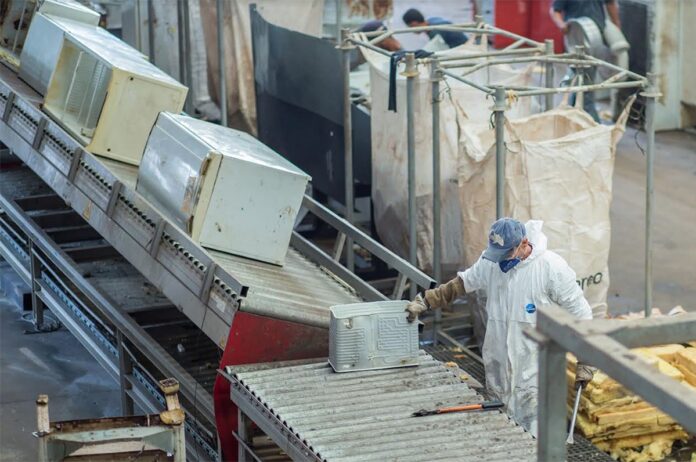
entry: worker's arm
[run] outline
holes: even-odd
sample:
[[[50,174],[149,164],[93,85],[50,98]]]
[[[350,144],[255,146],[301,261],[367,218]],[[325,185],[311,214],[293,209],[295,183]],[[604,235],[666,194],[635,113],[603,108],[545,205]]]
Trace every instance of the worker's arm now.
[[[617,27],[621,28],[619,12],[619,8],[618,1],[614,0],[608,0],[606,3],[606,8],[609,18]]]
[[[567,25],[564,19],[564,0],[554,0],[554,1],[549,11],[551,18],[554,23],[563,33],[567,33]]]
[[[426,311],[439,308],[446,309],[458,298],[462,296],[466,293],[462,279],[458,275],[451,280],[433,289],[428,290],[422,295],[419,294],[413,301],[408,304],[407,309],[409,322],[413,321],[421,314]]]

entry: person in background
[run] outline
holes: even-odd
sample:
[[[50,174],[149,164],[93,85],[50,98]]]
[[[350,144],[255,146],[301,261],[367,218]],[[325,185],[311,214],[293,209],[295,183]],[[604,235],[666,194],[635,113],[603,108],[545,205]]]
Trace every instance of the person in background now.
[[[417,9],[411,8],[405,12],[402,18],[405,24],[409,27],[421,27],[454,24],[451,22],[439,17],[431,17],[426,20],[421,12]],[[444,31],[433,30],[425,32],[431,39],[438,35],[440,35],[447,45],[452,48],[462,45],[467,42],[468,38],[463,32],[453,31]]]
[[[535,436],[537,431],[538,375],[538,348],[535,342],[524,335],[524,329],[536,326],[536,308],[554,304],[566,310],[579,319],[592,320],[592,311],[576,281],[576,274],[562,257],[547,248],[547,237],[542,231],[543,221],[531,220],[524,224],[512,218],[501,218],[492,224],[488,237],[488,246],[477,261],[450,281],[416,296],[406,309],[408,322],[414,322],[420,314],[435,308],[447,309],[454,301],[467,293],[482,291],[487,295],[487,326],[482,352],[486,377],[486,386],[506,405],[507,411],[521,425]],[[593,379],[594,369],[577,361],[575,390],[580,385],[584,387]]]
[[[608,15],[610,21],[620,30],[620,24],[619,9],[617,0],[554,0],[550,9],[550,14],[553,21],[558,28],[565,34],[568,32],[568,21],[575,18],[583,17],[587,17],[593,20],[605,38],[606,16]],[[600,119],[595,106],[593,92],[587,92],[584,94],[583,109],[592,116],[595,121],[599,123]],[[592,83],[596,77],[596,70],[590,70],[585,73],[585,82]],[[571,105],[575,105],[575,94],[573,94],[570,100]],[[607,45],[612,46],[608,42]]]
[[[387,51],[393,52],[403,49],[400,43],[393,35],[375,44],[375,45]],[[358,32],[365,32],[386,31],[387,28],[383,22],[378,20],[372,20],[363,24],[358,30]]]

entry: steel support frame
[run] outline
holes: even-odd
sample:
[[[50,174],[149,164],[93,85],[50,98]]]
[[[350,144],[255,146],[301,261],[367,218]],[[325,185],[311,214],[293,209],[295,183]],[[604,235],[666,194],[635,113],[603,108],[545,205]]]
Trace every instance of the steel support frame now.
[[[354,183],[352,125],[352,103],[350,82],[351,60],[352,51],[356,48],[348,41],[350,29],[342,29],[340,32],[341,36],[340,47],[342,51],[343,75],[343,126],[344,148],[344,165],[345,217],[349,224],[354,224]],[[346,235],[345,249],[346,261],[345,265],[349,272],[354,272],[354,257],[353,240],[351,236]]]
[[[159,369],[163,376],[175,377],[180,383],[182,396],[198,404],[196,414],[213,427],[215,422],[212,407],[212,397],[205,391],[199,389],[191,391],[191,384],[195,380],[185,371],[139,326],[131,318],[125,318],[126,325],[115,324],[103,328],[115,335],[115,345],[107,347],[102,339],[89,329],[43,278],[36,279],[36,290],[32,292],[75,337],[115,381],[120,383],[122,412],[133,416],[136,404],[142,411],[149,413],[160,413],[163,406],[144,385],[134,378],[133,372],[135,368],[145,371],[125,343],[125,339],[137,341],[131,343]],[[48,267],[48,262],[67,277],[79,295],[64,287],[64,293],[75,305],[82,304],[81,300],[87,300],[106,318],[117,309],[83,278],[81,274],[48,238],[37,231],[42,231],[10,201],[0,194],[0,207],[9,219],[28,235],[34,247],[37,272],[48,271],[57,282],[60,277]],[[0,238],[0,254],[29,286],[32,280],[29,249],[24,250],[27,258],[23,258]],[[79,308],[95,319],[100,319],[92,314],[85,304]],[[27,224],[33,225],[31,229],[27,228]],[[195,461],[198,456],[191,454]]]
[[[405,59],[405,69],[402,75],[406,76],[406,116],[407,150],[408,224],[408,235],[409,263],[416,267],[418,266],[417,257],[417,230],[416,175],[415,128],[414,124],[415,114],[415,81],[418,76],[418,72],[414,53],[407,53]],[[417,288],[413,283],[409,287],[409,298],[414,299],[417,292]]]
[[[548,307],[538,311],[536,330],[530,329],[525,333],[540,345],[539,364],[539,404],[538,461],[565,460],[565,433],[567,413],[566,394],[566,382],[558,377],[565,377],[566,360],[565,353],[569,351],[575,354],[579,360],[597,367],[650,403],[670,415],[689,432],[696,433],[696,391],[664,375],[652,368],[628,348],[691,341],[696,338],[696,313],[667,317],[642,319],[633,321],[604,320],[586,321],[579,320],[566,311],[556,307]]]

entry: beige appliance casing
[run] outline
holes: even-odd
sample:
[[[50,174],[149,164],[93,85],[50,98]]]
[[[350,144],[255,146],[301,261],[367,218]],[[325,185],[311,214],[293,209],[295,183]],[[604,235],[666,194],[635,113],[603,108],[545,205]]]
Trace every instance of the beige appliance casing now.
[[[138,175],[136,190],[176,224],[187,232],[204,247],[277,265],[284,264],[294,224],[310,177],[283,157],[248,134],[181,115],[161,112],[149,137]]]
[[[99,27],[85,27],[65,32],[62,48],[45,96],[44,108],[53,118],[78,139],[92,153],[138,166],[149,134],[160,111],[181,112],[187,93],[187,88],[150,63],[137,51]]]

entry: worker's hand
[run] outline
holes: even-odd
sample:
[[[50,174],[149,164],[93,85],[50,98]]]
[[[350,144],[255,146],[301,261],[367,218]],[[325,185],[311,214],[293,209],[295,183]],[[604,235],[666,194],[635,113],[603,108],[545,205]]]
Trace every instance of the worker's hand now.
[[[576,366],[576,371],[575,388],[576,390],[581,384],[584,390],[592,380],[596,369],[588,365],[578,362]]]
[[[425,312],[429,309],[426,303],[421,294],[418,294],[413,301],[409,302],[406,309],[408,322],[412,322],[416,320],[421,314]]]

